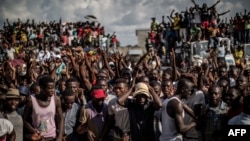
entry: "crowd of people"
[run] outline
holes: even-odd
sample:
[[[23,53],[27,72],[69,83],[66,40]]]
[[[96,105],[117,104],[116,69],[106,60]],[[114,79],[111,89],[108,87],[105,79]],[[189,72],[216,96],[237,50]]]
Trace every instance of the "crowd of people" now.
[[[167,54],[174,48],[175,52],[177,54],[177,64],[179,67],[181,62],[185,62],[185,57],[180,55],[183,54],[184,48],[190,46],[191,43],[194,42],[207,40],[208,42],[207,48],[216,48],[220,46],[220,42],[219,38],[227,38],[230,40],[231,52],[233,52],[236,46],[240,46],[243,44],[250,43],[250,13],[245,8],[243,14],[240,12],[235,14],[235,16],[229,19],[225,18],[224,20],[221,16],[227,14],[230,10],[220,13],[217,12],[216,5],[220,3],[220,0],[217,1],[216,3],[209,7],[205,2],[200,6],[193,0],[191,1],[195,6],[188,8],[184,11],[177,12],[174,10],[171,11],[170,15],[167,16],[162,16],[162,21],[159,23],[154,16],[151,22],[150,29],[151,29],[146,40],[146,45],[147,49],[153,46],[157,51],[160,57]],[[166,17],[169,21],[167,23]]]
[[[104,27],[94,22],[65,23],[52,21],[48,23],[37,23],[33,20],[24,23],[19,19],[11,25],[7,19],[0,36],[1,63],[0,71],[0,141],[23,141],[76,141],[80,140],[97,141],[200,141],[222,141],[226,139],[225,133],[227,125],[250,125],[250,95],[249,91],[250,69],[239,55],[243,53],[238,51],[239,64],[228,67],[214,51],[217,47],[211,29],[216,27],[216,36],[224,36],[234,39],[233,46],[239,43],[245,43],[249,41],[249,17],[246,13],[241,17],[238,13],[229,23],[219,20],[220,14],[216,13],[215,6],[219,1],[208,9],[205,3],[201,8],[193,1],[195,6],[184,12],[183,20],[182,14],[171,12],[169,19],[174,19],[173,24],[163,22],[159,25],[153,17],[147,45],[148,49],[137,62],[128,56],[115,51],[119,42],[115,34],[109,35],[105,33]],[[211,40],[211,48],[208,52],[208,59],[199,65],[190,65],[184,70],[182,62],[179,66],[177,56],[183,54],[178,49],[179,42],[189,42],[203,39]],[[161,54],[153,50],[165,46],[171,63],[166,69],[162,69]],[[200,22],[198,17],[190,20],[190,16],[194,16],[200,12]],[[106,51],[110,47],[114,50],[111,54]]]

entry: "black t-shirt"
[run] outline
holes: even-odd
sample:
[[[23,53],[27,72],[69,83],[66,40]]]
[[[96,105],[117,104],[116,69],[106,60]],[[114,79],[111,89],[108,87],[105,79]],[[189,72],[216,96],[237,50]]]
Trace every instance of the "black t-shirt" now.
[[[201,14],[201,21],[208,21],[209,19],[209,9],[200,8]]]
[[[189,20],[188,22],[188,18],[185,18],[185,17],[181,19],[180,24],[180,28],[187,28]]]
[[[126,104],[129,112],[130,122],[130,129],[131,139],[134,141],[153,141],[154,139],[154,130],[153,126],[154,118],[154,113],[156,110],[153,105],[152,101],[149,102],[143,107],[137,104],[135,100],[128,100]]]

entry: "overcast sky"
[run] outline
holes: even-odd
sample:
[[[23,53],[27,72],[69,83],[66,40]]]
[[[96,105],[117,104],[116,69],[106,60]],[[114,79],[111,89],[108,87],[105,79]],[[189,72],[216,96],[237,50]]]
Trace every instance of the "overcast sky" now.
[[[72,21],[77,21],[84,20],[83,16],[90,14],[96,16],[101,24],[105,26],[107,32],[109,33],[116,32],[119,39],[122,45],[135,45],[137,42],[135,34],[135,29],[140,28],[149,28],[151,20],[150,17],[156,17],[157,20],[160,21],[162,15],[166,16],[170,14],[171,10],[174,9],[177,11],[184,11],[188,7],[192,6],[191,0],[1,0],[0,9],[0,25],[2,26],[6,18],[8,18],[10,22],[19,18],[23,21],[27,21],[27,18],[33,19],[33,17],[36,21],[51,20],[56,20],[58,21],[61,16],[63,22]],[[233,16],[237,12],[244,12],[244,8],[245,9],[250,6],[250,0],[222,0],[220,4],[217,6],[217,10],[219,13],[223,12],[227,10],[232,10],[227,16]],[[202,5],[203,2],[207,2],[208,6],[209,6],[216,2],[216,0],[195,0],[197,4]],[[248,10],[250,11],[250,7]]]

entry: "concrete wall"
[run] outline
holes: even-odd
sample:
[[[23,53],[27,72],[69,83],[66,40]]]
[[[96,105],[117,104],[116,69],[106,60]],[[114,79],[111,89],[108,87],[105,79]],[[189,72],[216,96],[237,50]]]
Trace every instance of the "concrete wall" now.
[[[138,47],[118,47],[118,51],[124,55],[127,55],[129,50],[135,50],[133,49],[138,50],[142,50],[143,54],[147,53],[146,52],[146,48],[144,47],[140,47],[136,46]]]
[[[150,32],[150,29],[148,28],[145,28],[141,29],[136,29],[137,42],[137,46],[141,47],[145,47],[145,41],[148,36],[148,32]]]
[[[137,38],[137,44],[136,46],[132,46],[120,47],[117,48],[119,52],[123,54],[123,55],[127,55],[129,50],[142,50],[143,54],[147,53],[146,52],[145,43],[145,41],[148,35],[148,32],[150,32],[150,29],[148,28],[143,28],[141,29],[136,29],[135,33]],[[109,48],[110,53],[112,53],[113,52],[111,48]]]

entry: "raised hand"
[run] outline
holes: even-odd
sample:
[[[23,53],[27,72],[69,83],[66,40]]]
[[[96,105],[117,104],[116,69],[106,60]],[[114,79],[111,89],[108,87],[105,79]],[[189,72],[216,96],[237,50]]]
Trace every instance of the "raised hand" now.
[[[66,51],[66,55],[68,56],[72,56],[72,52],[71,49],[67,48]]]

